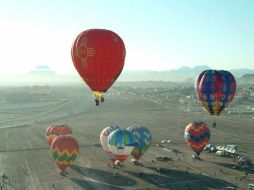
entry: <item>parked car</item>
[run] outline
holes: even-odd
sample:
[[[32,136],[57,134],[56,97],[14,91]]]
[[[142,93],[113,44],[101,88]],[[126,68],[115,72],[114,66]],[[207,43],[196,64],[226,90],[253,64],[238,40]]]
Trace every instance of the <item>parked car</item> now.
[[[231,186],[227,186],[229,187],[225,187],[224,190],[236,190],[236,188]]]
[[[226,153],[222,150],[218,150],[218,152],[217,150],[215,154],[219,156],[224,156],[225,154]]]
[[[166,156],[155,156],[155,159],[158,161],[165,161],[163,162],[168,161],[174,160],[170,157]]]
[[[248,184],[248,189],[250,190],[254,190],[254,184]]]
[[[210,153],[211,152],[216,152],[217,150],[216,146],[214,146],[210,144],[206,145],[206,147],[204,148],[204,152],[205,151]]]

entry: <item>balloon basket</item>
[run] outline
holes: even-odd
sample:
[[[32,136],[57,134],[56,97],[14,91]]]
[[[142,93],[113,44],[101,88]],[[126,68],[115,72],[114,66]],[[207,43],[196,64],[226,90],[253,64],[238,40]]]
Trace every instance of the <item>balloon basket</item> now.
[[[95,99],[96,106],[99,106],[99,100]]]
[[[134,165],[139,166],[143,166],[143,165],[139,160],[135,159],[131,159],[131,163]]]
[[[66,177],[68,174],[69,176],[69,172],[65,171],[61,171],[60,174],[61,176]]]
[[[124,167],[124,165],[118,160],[116,160],[113,164],[113,168],[116,169],[118,169]]]
[[[200,156],[196,154],[194,154],[193,153],[192,158],[196,160],[201,160]]]

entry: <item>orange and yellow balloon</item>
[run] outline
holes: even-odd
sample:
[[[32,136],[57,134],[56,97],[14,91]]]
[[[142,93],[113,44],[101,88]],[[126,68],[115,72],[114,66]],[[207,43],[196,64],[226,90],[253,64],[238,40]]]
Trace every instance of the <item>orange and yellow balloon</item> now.
[[[52,155],[52,159],[54,160],[61,171],[63,172],[65,171],[67,167],[69,167],[72,162],[77,158],[79,151],[79,145],[75,138],[73,136],[69,135],[61,135],[57,137],[56,137],[52,143],[51,146]]]

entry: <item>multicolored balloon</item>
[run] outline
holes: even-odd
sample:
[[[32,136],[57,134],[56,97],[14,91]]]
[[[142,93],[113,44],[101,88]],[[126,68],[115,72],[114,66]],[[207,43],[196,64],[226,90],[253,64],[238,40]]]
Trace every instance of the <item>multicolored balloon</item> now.
[[[72,134],[72,129],[68,126],[70,125],[64,124],[55,124],[50,126],[49,126],[46,131],[46,139],[49,145],[51,145],[52,141],[58,136],[61,135],[65,135]]]
[[[117,129],[121,129],[120,128],[119,126],[115,124],[111,124],[111,125],[103,129],[100,135],[100,141],[103,149],[106,153],[112,162],[113,163],[117,160],[112,153],[112,152],[109,147],[108,142],[108,137],[110,134],[112,132]]]
[[[69,135],[61,135],[57,137],[56,137],[52,143],[51,145],[52,157],[62,172],[63,172],[67,169],[66,168],[70,166],[71,162],[72,162],[77,158],[79,151],[79,145],[75,138],[73,136]]]
[[[115,157],[116,158],[121,162],[124,162],[128,157],[131,153],[136,144],[134,137],[128,130],[124,129],[117,129],[110,133],[110,134],[108,138],[108,144],[111,151]]]
[[[127,130],[131,132],[133,135],[137,144],[134,148],[131,154],[136,160],[140,159],[140,158],[147,150],[151,144],[152,140],[152,136],[150,130],[145,127],[141,125],[134,125],[132,126],[127,128]]]
[[[190,148],[199,155],[203,150],[205,146],[209,143],[209,140],[211,136],[210,130],[206,123],[200,121],[196,121],[191,123],[190,123],[186,126],[184,136],[185,139]]]
[[[222,70],[204,70],[198,77],[195,84],[196,89],[196,93],[202,105],[206,111],[212,115],[219,115],[221,111],[223,111],[228,104],[232,101],[236,91],[236,82],[233,75],[230,72]]]
[[[93,94],[97,99],[102,97],[103,93],[105,93],[113,84],[120,74],[123,68],[125,59],[126,52],[124,43],[122,39],[114,32],[109,30],[101,29],[90,29],[82,32],[75,39],[72,47],[71,54],[74,65],[80,76],[90,88],[93,92]]]

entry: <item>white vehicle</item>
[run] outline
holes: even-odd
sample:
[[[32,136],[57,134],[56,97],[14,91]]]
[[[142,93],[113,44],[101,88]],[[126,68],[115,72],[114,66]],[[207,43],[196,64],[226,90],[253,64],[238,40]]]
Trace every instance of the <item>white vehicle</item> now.
[[[216,149],[220,151],[222,151],[226,148],[223,146],[216,146]]]
[[[254,184],[248,184],[248,189],[250,190],[254,190]]]
[[[238,150],[238,146],[236,145],[227,145],[226,148],[232,150],[236,150],[237,151]]]
[[[218,150],[218,152],[217,150],[215,154],[219,156],[225,156],[225,151],[223,150]]]
[[[231,186],[227,186],[229,187],[225,187],[224,190],[236,190],[236,188]]]
[[[238,149],[238,146],[236,145],[227,145],[225,148],[225,149],[227,152],[235,154]]]
[[[217,150],[218,149],[214,146],[210,144],[206,145],[206,147],[204,149],[204,151],[209,152],[216,152]]]

